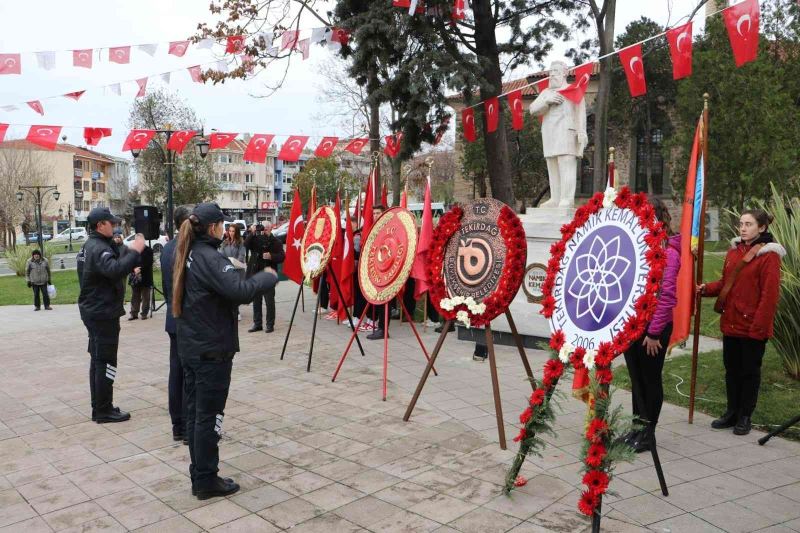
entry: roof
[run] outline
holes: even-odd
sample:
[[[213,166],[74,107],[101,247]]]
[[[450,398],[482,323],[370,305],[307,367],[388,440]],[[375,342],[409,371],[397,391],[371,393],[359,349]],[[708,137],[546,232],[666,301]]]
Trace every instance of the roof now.
[[[108,163],[115,163],[113,157],[108,155],[97,152],[86,148],[80,147],[65,143],[58,143],[53,151],[64,152],[80,157]],[[8,140],[0,143],[0,148],[7,148],[21,150],[44,151],[52,151],[24,139]]]

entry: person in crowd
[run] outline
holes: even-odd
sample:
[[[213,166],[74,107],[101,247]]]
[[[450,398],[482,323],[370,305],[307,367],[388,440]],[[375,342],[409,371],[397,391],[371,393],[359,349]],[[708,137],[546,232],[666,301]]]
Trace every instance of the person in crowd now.
[[[725,259],[721,280],[699,285],[698,290],[704,297],[716,297],[715,310],[721,313],[720,328],[723,335],[723,360],[725,368],[727,407],[725,413],[711,424],[714,429],[732,428],[735,435],[747,435],[751,429],[751,418],[757,404],[761,377],[761,366],[767,342],[773,335],[773,324],[779,298],[781,274],[781,260],[786,254],[784,247],[776,242],[768,230],[773,218],[762,209],[743,211],[739,223],[739,237],[734,239]]]
[[[668,236],[664,244],[666,251],[666,265],[661,283],[657,304],[652,318],[641,337],[632,343],[624,355],[632,387],[632,411],[634,416],[643,423],[644,427],[625,436],[623,440],[638,453],[650,450],[654,440],[655,430],[663,403],[663,389],[662,372],[673,326],[673,311],[677,303],[677,281],[681,258],[681,234],[673,234],[670,214],[666,205],[659,199],[651,198],[650,201],[654,208],[656,217],[663,224]]]
[[[123,306],[125,277],[132,271],[145,247],[145,241],[141,235],[136,236],[129,251],[123,256],[119,247],[112,239],[114,225],[122,221],[113,215],[108,208],[97,207],[91,210],[87,218],[90,234],[77,257],[77,270],[80,287],[78,303],[81,318],[87,329],[89,337],[89,350],[91,357],[89,373],[92,410],[92,419],[98,423],[121,422],[130,419],[130,414],[113,405],[113,385],[117,375],[117,357],[120,327],[118,319],[126,313]]]
[[[178,352],[183,360],[187,405],[186,433],[188,437],[191,463],[189,469],[193,493],[200,500],[233,494],[240,489],[232,479],[219,477],[219,442],[230,383],[233,358],[239,347],[236,313],[237,305],[251,302],[256,295],[274,287],[277,282],[277,273],[269,265],[260,272],[252,272],[248,279],[243,280],[229,260],[218,252],[224,230],[225,215],[216,203],[204,203],[196,206],[187,220],[181,224],[175,252],[172,291],[172,311],[177,323]]]
[[[173,441],[181,441],[188,446],[188,439],[186,435],[186,406],[184,386],[184,373],[178,350],[177,333],[177,327],[172,311],[172,281],[175,252],[178,240],[170,239],[166,244],[161,252],[160,259],[163,292],[166,303],[166,311],[165,330],[168,334],[170,342],[170,365],[168,381],[168,408],[172,425]],[[180,228],[184,221],[188,219],[194,205],[181,205],[174,210],[174,223],[176,228]]]
[[[266,267],[277,269],[279,264],[283,262],[285,257],[283,246],[279,239],[272,234],[272,224],[267,220],[261,225],[252,225],[245,241],[245,247],[250,253],[247,269],[247,277],[251,276],[263,271]],[[262,299],[266,307],[266,321],[263,329],[267,333],[274,332],[275,312],[275,290],[273,285],[265,290],[263,294],[257,295],[253,301],[253,324],[248,332],[262,331]]]
[[[120,257],[124,257],[128,251],[128,247],[124,246],[123,239],[123,229],[119,226],[115,226],[113,230],[112,239],[112,243],[117,246],[120,254]],[[126,300],[126,284],[123,283],[123,311],[124,309],[124,303]]]
[[[27,260],[26,267],[26,276],[27,286],[33,289],[35,311],[40,311],[42,299],[46,310],[52,310],[47,287],[51,282],[51,274],[48,261],[44,258],[39,250],[33,250],[31,258]]]
[[[151,298],[151,292],[153,289],[153,265],[154,261],[153,252],[150,246],[146,246],[144,250],[140,255],[139,262],[130,276],[128,283],[132,289],[131,307],[128,321],[135,320],[140,316],[143,321],[149,317]]]
[[[391,307],[390,303],[385,303],[387,304],[377,305],[372,307],[371,313],[374,313],[375,319],[377,326],[373,332],[367,335],[367,339],[372,340],[384,339],[384,328],[388,329],[389,325],[386,321],[385,308],[388,304],[391,313]],[[383,205],[378,204],[373,207],[373,221],[376,222],[385,210]]]
[[[246,259],[247,251],[244,245],[244,242],[240,232],[240,228],[238,224],[230,224],[225,233],[222,244],[220,248],[220,253],[225,257],[229,258],[240,273],[244,278],[246,270]],[[241,322],[241,313],[237,310],[237,319]]]

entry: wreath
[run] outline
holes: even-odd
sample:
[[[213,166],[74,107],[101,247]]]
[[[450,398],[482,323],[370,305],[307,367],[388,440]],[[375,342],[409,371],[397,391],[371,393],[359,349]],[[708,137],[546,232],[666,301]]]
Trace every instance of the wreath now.
[[[542,382],[532,394],[526,408],[520,416],[521,430],[514,440],[520,443],[520,449],[507,476],[505,489],[508,493],[516,486],[524,485],[526,480],[518,475],[527,453],[538,453],[544,446],[541,434],[552,433],[553,409],[552,400],[557,383],[568,367],[572,367],[577,375],[587,377],[589,411],[581,457],[584,466],[582,482],[586,487],[581,496],[578,506],[580,512],[590,516],[597,510],[602,496],[608,489],[615,463],[621,460],[630,460],[633,456],[632,450],[617,438],[631,429],[631,423],[624,420],[621,407],[611,408],[609,386],[613,378],[611,364],[614,358],[629,348],[631,344],[641,337],[655,310],[658,292],[666,262],[665,244],[667,235],[661,222],[656,219],[654,210],[644,193],[633,194],[626,186],[618,192],[610,187],[603,193],[597,193],[583,206],[577,209],[573,221],[561,227],[562,238],[551,246],[551,257],[547,266],[547,276],[542,287],[543,297],[541,314],[549,319],[553,314],[557,302],[552,293],[562,258],[576,230],[602,209],[614,207],[631,210],[638,218],[639,224],[646,229],[645,241],[648,247],[645,255],[649,270],[645,290],[634,304],[635,314],[628,317],[622,330],[613,337],[612,341],[600,343],[596,350],[569,345],[562,330],[555,331],[550,338],[551,357],[545,364]]]
[[[508,206],[503,206],[498,217],[498,227],[506,248],[506,258],[497,288],[479,303],[470,297],[455,296],[449,299],[443,272],[445,250],[449,241],[460,228],[464,212],[462,207],[454,206],[451,210],[444,214],[434,230],[428,256],[429,262],[429,277],[432,285],[429,290],[431,301],[444,320],[458,320],[468,327],[474,326],[478,327],[483,326],[507,310],[519,289],[523,280],[527,250],[526,236],[520,220],[514,211]]]

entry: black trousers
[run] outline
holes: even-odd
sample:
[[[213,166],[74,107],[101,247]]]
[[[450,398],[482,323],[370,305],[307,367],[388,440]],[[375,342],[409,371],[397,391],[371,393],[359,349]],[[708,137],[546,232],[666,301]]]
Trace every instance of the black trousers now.
[[[89,335],[88,350],[90,354],[90,362],[89,375],[92,411],[98,415],[111,412],[113,405],[113,385],[117,372],[117,355],[119,340],[120,325],[118,318],[110,320],[83,320]]]
[[[39,309],[41,307],[40,302],[40,292],[44,303],[44,307],[50,307],[50,302],[49,295],[47,291],[47,285],[42,285],[34,284],[32,286],[34,297],[34,304],[36,309]]]
[[[254,325],[261,326],[263,318],[262,309],[262,300],[264,301],[266,309],[266,326],[274,326],[275,318],[275,288],[273,287],[263,292],[257,293],[253,301],[253,319]]]
[[[760,387],[761,375],[761,367],[767,341],[739,337],[723,336],[723,360],[725,368],[725,375],[728,411],[736,412],[738,417],[744,416],[751,417],[756,407]]]
[[[184,435],[186,431],[185,423],[186,419],[186,403],[184,400],[184,374],[182,364],[178,354],[177,342],[177,338],[175,334],[169,333],[170,343],[170,366],[168,382],[168,406],[174,435]]]
[[[149,314],[151,299],[151,287],[142,285],[132,286],[131,308],[130,313],[133,318],[139,313],[141,307],[141,316],[144,317]]]
[[[360,318],[367,304],[367,302],[361,290],[360,285],[358,279],[358,273],[357,269],[353,276],[354,304],[353,311],[354,319],[356,320]]]
[[[656,356],[649,355],[643,345],[644,335],[635,341],[629,348],[624,355],[632,386],[632,393],[633,415],[647,423],[649,429],[654,430],[658,421],[664,398],[662,372],[673,326],[670,322],[659,337],[661,347]]]
[[[426,302],[428,319],[434,322],[439,322],[441,318],[436,308],[433,304],[431,300],[429,294],[425,298]]]
[[[187,405],[186,426],[191,462],[189,470],[193,488],[197,490],[207,490],[218,474],[219,455],[218,443],[222,432],[224,412],[230,385],[232,365],[232,356],[216,358],[209,356],[191,355],[183,354],[184,370],[184,382]]]

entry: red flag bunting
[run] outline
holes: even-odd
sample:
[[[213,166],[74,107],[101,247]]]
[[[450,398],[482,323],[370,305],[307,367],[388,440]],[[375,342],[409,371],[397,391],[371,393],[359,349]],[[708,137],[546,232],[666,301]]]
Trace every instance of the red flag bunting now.
[[[81,90],[83,91],[77,91],[69,93],[64,94],[63,96],[74,100],[77,101],[82,97],[85,92],[85,90]]]
[[[545,78],[545,79],[538,81],[534,83],[534,86],[537,92],[540,94],[546,89],[549,87],[549,78]]]
[[[136,82],[139,88],[137,93],[136,96],[137,98],[145,96],[147,83],[148,82],[148,78],[140,78],[142,79],[137,79]]]
[[[630,93],[632,97],[637,97],[645,94],[647,92],[643,60],[643,56],[641,44],[635,44],[619,51],[619,57],[625,73]]]
[[[166,147],[169,149],[181,154],[191,139],[196,135],[196,131],[192,130],[180,130],[172,133]]]
[[[272,134],[254,134],[247,146],[244,155],[244,160],[256,163],[265,163],[268,149],[274,137]]]
[[[192,80],[197,83],[203,83],[202,76],[202,71],[201,66],[198,65],[187,68],[188,71]]]
[[[92,49],[85,49],[83,50],[73,50],[73,66],[78,67],[92,69]]]
[[[402,132],[393,135],[389,135],[385,137],[386,147],[385,145],[384,153],[388,156],[392,158],[396,158],[400,151],[401,143],[403,136]]]
[[[360,155],[360,154],[369,141],[369,138],[357,138],[350,141],[344,149],[356,155]]]
[[[0,75],[16,75],[21,74],[21,54],[0,54]]]
[[[84,138],[87,145],[92,146],[96,146],[103,137],[111,136],[112,132],[111,128],[99,128],[86,127],[84,130]]]
[[[183,57],[188,49],[190,41],[186,40],[184,41],[177,41],[169,43],[168,54],[173,55],[179,57]]]
[[[423,211],[415,258],[412,267],[411,275],[415,280],[415,298],[419,298],[424,293],[429,290],[430,285],[430,281],[428,273],[428,251],[432,242],[433,224],[431,202],[431,189],[429,178],[426,182]]]
[[[692,75],[692,23],[691,21],[683,25],[671,29],[666,32],[666,36],[668,41],[673,67],[673,79],[678,80]]]
[[[37,100],[32,101],[26,102],[28,106],[32,109],[37,113],[43,116],[44,112],[42,104]]]
[[[2,143],[5,135],[9,126],[8,124],[4,124],[0,123],[0,143]]]
[[[519,89],[508,93],[507,97],[508,103],[512,116],[512,128],[518,131],[523,129],[524,121],[524,112],[522,98],[522,90]]]
[[[339,190],[337,190],[333,211],[335,216],[336,226],[333,231],[338,232],[331,255],[331,259],[328,267],[331,274],[335,275],[338,282],[340,277],[343,248],[343,244],[341,236],[341,203]],[[334,284],[333,276],[329,275],[328,283],[330,288],[329,293],[329,307],[334,310],[341,311],[343,307],[339,301],[339,295]],[[338,288],[341,289],[341,284]]]
[[[454,3],[452,13],[452,18],[455,20],[463,20],[465,17],[465,13],[464,0],[454,0]]]
[[[225,52],[231,54],[238,54],[243,52],[245,43],[245,37],[241,35],[236,36],[227,36],[226,48]]]
[[[302,55],[303,60],[308,60],[310,53],[310,39],[307,38],[299,41],[297,47],[300,51]]]
[[[145,149],[156,133],[154,130],[140,129],[135,129],[130,132],[123,145],[122,151],[128,151],[134,149]]]
[[[308,136],[290,136],[284,143],[278,155],[278,159],[290,162],[298,161],[303,150],[309,138]]]
[[[215,132],[210,135],[209,144],[209,150],[222,149],[228,146],[236,137],[239,133],[223,133]]]
[[[289,226],[287,231],[285,259],[283,265],[283,273],[290,279],[299,284],[303,282],[303,277],[300,259],[300,253],[301,243],[304,232],[304,223],[300,196],[299,191],[295,189],[291,212],[289,220]]]
[[[337,145],[338,139],[337,137],[324,137],[320,142],[315,151],[314,155],[321,158],[330,156]]]
[[[299,37],[299,32],[295,30],[287,30],[282,34],[281,41],[281,51],[288,49],[293,49],[296,47]]]
[[[341,266],[339,277],[339,282],[343,297],[343,304],[339,309],[339,317],[341,321],[346,317],[345,308],[352,306],[354,303],[354,293],[353,289],[354,285],[355,261],[354,252],[354,236],[349,207],[350,201],[348,196],[345,201],[344,207],[345,219],[345,228],[342,248],[343,246]]]
[[[48,150],[54,150],[61,130],[61,126],[53,126],[35,125],[30,127],[26,139],[30,142],[45,148]]]
[[[558,90],[558,92],[568,99],[575,103],[579,103],[583,99],[589,84],[594,68],[595,63],[587,63],[576,68],[574,72],[575,80],[573,83],[564,88]]]
[[[130,46],[119,47],[109,48],[109,61],[120,64],[126,64],[130,63]]]
[[[449,126],[450,119],[450,115],[446,115],[438,129],[435,137],[433,145],[438,145],[441,140],[443,136],[447,131]]]
[[[350,37],[350,31],[346,29],[342,28],[333,28],[331,39],[331,43],[338,43],[342,46],[346,46],[348,44]]]
[[[491,133],[497,130],[499,119],[499,101],[498,97],[491,97],[484,101],[484,109],[487,132]]]
[[[469,107],[462,110],[462,121],[463,133],[465,138],[467,142],[474,142],[476,139],[476,133],[474,117],[474,108]]]
[[[747,0],[726,9],[722,12],[737,67],[740,67],[748,62],[753,61],[757,58],[759,39],[760,6],[758,0]]]

